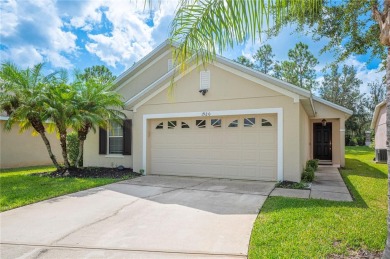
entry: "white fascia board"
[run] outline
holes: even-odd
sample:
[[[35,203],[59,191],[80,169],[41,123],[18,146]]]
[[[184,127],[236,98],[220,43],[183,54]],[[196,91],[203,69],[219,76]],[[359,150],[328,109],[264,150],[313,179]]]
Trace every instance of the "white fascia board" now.
[[[7,116],[0,116],[0,120],[5,121],[6,121],[10,118]]]
[[[384,104],[385,105],[386,105],[386,101],[387,100],[383,101],[376,106],[374,111],[373,118],[371,122],[370,128],[373,129],[375,129],[376,123],[378,118],[379,112]]]
[[[262,109],[256,109],[234,110],[207,111],[208,116],[227,116],[231,115],[272,114],[277,114],[277,141],[278,139],[277,148],[277,181],[283,181],[284,177],[284,167],[283,154],[284,150],[283,129],[284,129],[283,122],[283,108],[264,108]],[[153,114],[147,114],[143,115],[142,142],[142,164],[143,168],[147,173],[147,131],[148,133],[147,125],[148,125],[147,121],[151,119],[172,118],[204,117],[205,117],[204,112],[187,112],[185,113],[175,113]]]

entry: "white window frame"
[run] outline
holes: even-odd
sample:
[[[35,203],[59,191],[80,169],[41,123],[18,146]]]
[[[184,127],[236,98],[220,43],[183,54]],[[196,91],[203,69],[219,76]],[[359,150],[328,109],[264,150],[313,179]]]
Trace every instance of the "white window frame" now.
[[[123,155],[123,151],[122,149],[122,153],[110,153],[110,138],[122,138],[122,144],[124,140],[124,138],[123,125],[122,128],[122,135],[120,136],[110,136],[110,134],[111,130],[110,130],[112,123],[108,123],[107,136],[107,156],[110,157],[122,157]],[[117,124],[120,126],[121,126],[118,122]]]

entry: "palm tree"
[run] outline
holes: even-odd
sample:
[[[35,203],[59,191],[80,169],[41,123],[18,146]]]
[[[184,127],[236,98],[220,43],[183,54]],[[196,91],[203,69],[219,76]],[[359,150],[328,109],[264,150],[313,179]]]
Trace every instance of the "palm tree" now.
[[[109,91],[112,86],[111,80],[104,82],[99,81],[92,79],[81,80],[73,85],[75,92],[76,90],[75,101],[75,113],[72,119],[72,126],[77,132],[79,143],[79,152],[75,164],[77,167],[83,154],[84,142],[90,130],[96,131],[96,126],[107,126],[107,121],[114,121],[122,124],[122,118],[126,117],[124,113],[120,112],[119,109],[123,109],[123,103],[121,99],[121,95],[115,92]]]
[[[67,129],[71,123],[72,118],[75,114],[75,97],[76,93],[72,87],[68,83],[68,75],[66,71],[62,70],[57,73],[49,83],[44,86],[42,93],[42,105],[45,110],[43,117],[44,119],[49,120],[53,122],[59,135],[60,142],[64,164],[65,169],[70,168],[70,164],[68,159],[67,150],[67,144],[66,140],[67,136]]]
[[[20,69],[12,63],[8,62],[1,65],[0,76],[0,88],[1,92],[0,99],[0,112],[6,112],[9,118],[5,126],[5,130],[10,130],[15,123],[18,123],[22,131],[23,131],[31,127],[39,134],[44,142],[50,157],[57,169],[61,168],[57,161],[55,156],[52,151],[50,143],[46,135],[46,130],[44,124],[43,114],[44,110],[42,104],[42,89],[48,84],[53,75],[43,76],[42,72],[43,64],[37,64],[32,68],[28,68],[24,70]]]

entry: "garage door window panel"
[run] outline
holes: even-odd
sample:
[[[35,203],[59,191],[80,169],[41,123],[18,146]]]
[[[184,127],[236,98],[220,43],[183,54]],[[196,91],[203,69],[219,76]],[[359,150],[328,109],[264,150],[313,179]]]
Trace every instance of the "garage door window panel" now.
[[[234,120],[233,120],[229,123],[228,127],[231,128],[237,128],[238,126],[238,119]]]
[[[256,122],[256,119],[254,118],[244,118],[244,127],[254,127]]]
[[[269,119],[262,118],[262,124],[260,124],[264,127],[272,127],[273,126]]]
[[[211,126],[214,128],[221,128],[222,124],[221,119],[211,119]]]
[[[187,129],[191,127],[185,122],[181,122],[181,128],[183,129]]]
[[[156,129],[163,129],[164,127],[164,123],[163,122],[159,123],[156,127]]]
[[[168,121],[168,129],[174,129],[176,127],[177,123],[177,121]]]
[[[196,124],[198,128],[206,128],[206,120],[196,120]]]

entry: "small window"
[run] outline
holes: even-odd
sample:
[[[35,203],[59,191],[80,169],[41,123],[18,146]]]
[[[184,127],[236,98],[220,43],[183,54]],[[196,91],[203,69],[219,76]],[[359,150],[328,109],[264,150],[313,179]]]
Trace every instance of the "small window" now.
[[[244,118],[244,127],[253,127],[255,124],[255,118]]]
[[[262,119],[262,124],[260,125],[265,126],[272,126],[272,124],[266,119]]]
[[[118,123],[113,122],[113,123],[110,124],[108,140],[109,140],[109,154],[123,154],[123,126]]]
[[[215,128],[220,128],[221,126],[221,119],[211,119],[211,125]]]
[[[238,120],[234,120],[227,126],[230,127],[238,127]]]
[[[163,122],[159,123],[156,127],[156,129],[163,129]]]
[[[188,124],[185,122],[181,122],[181,128],[190,128]]]
[[[206,128],[206,120],[196,120],[196,124],[198,128]]]
[[[168,121],[168,129],[174,129],[176,127],[177,123],[177,121]]]

